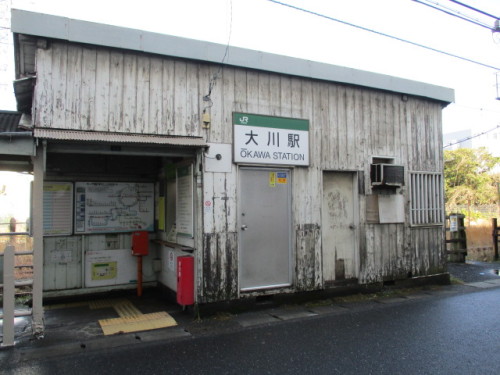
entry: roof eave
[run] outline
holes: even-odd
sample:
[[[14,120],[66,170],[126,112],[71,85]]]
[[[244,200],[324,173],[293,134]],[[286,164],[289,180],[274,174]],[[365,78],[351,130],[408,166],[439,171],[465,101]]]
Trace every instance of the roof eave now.
[[[13,33],[19,33],[101,46],[111,47],[220,64],[221,58],[225,54],[226,46],[214,43],[139,30],[45,14],[16,9],[12,9],[12,29]],[[260,70],[289,75],[348,84],[427,98],[451,104],[454,100],[454,93],[453,89],[386,75],[344,67],[284,56],[235,47],[231,47],[225,64],[238,67]]]

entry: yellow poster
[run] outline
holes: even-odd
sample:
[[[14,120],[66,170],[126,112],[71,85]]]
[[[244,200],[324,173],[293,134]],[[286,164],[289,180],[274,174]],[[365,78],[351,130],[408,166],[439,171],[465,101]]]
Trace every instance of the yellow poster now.
[[[44,192],[71,192],[73,186],[69,183],[60,184],[54,183],[44,183]]]
[[[269,172],[269,186],[271,187],[275,187],[276,185],[276,172]]]
[[[108,280],[116,278],[117,274],[117,263],[115,260],[114,262],[98,263],[92,263],[92,280]]]

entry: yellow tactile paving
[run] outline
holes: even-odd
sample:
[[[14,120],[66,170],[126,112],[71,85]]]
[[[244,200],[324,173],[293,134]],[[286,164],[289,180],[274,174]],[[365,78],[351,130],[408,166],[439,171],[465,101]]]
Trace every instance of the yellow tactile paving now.
[[[110,335],[120,333],[127,333],[164,328],[177,325],[176,321],[166,312],[159,312],[147,314],[142,314],[140,310],[135,307],[129,300],[122,298],[120,299],[106,299],[90,301],[62,304],[45,306],[44,308],[48,310],[52,309],[88,306],[90,309],[113,308],[119,316],[118,318],[104,319],[98,321],[103,331],[104,335]]]
[[[110,335],[120,333],[126,333],[164,328],[177,325],[176,321],[166,312],[156,312],[158,313],[144,314],[133,317],[125,317],[110,319],[99,320],[99,323],[103,331],[104,335]]]
[[[122,303],[131,303],[127,300],[122,298],[123,299],[106,299],[90,301],[88,303],[90,309],[98,309],[105,308],[114,307],[114,305]]]
[[[128,301],[124,301],[124,302],[113,305],[113,307],[120,317],[133,317],[142,315],[141,311],[138,310],[132,303]]]

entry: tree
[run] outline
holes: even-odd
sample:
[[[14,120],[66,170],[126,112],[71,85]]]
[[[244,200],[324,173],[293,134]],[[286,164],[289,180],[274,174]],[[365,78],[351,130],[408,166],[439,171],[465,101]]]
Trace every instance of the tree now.
[[[476,149],[462,148],[450,151],[444,150],[444,167],[445,189],[446,208],[448,212],[460,205],[476,205],[493,204],[498,201],[496,178],[491,172],[500,162],[500,157],[494,157],[484,147]]]

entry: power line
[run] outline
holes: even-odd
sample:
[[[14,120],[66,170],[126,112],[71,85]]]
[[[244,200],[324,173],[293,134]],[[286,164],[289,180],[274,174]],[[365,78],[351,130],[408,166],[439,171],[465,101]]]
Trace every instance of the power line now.
[[[472,110],[478,111],[482,111],[494,113],[500,113],[500,111],[493,110],[491,109],[474,107],[461,104],[455,103],[451,104],[454,106],[465,108]]]
[[[404,39],[388,34],[371,29],[348,22],[319,13],[309,10],[275,0],[266,0],[276,4],[294,9],[300,11],[323,18],[327,19],[331,21],[338,22],[355,28],[389,38],[402,42],[425,49],[448,56],[472,63],[478,65],[491,69],[498,71],[500,68],[495,66],[483,63],[467,58],[460,56],[444,51]]]
[[[491,31],[492,27],[478,20],[468,16],[453,9],[444,6],[436,2],[428,0],[420,1],[422,0],[412,0],[422,5],[424,5],[436,10],[440,11],[444,13],[458,18],[474,24],[481,27],[485,28]]]
[[[230,7],[230,11],[229,32],[228,39],[223,57],[221,62],[217,71],[212,77],[209,82],[208,94],[204,97],[205,102],[206,101],[210,101],[211,103],[210,96],[213,88],[222,71],[224,64],[225,61],[229,53],[230,43],[232,34],[233,18],[233,7],[232,0],[229,0]]]
[[[478,134],[467,137],[453,143],[448,144],[442,147],[445,148],[458,144],[459,144],[466,141],[480,136],[486,134],[499,128],[500,128],[500,125],[497,125],[496,127]]]
[[[448,0],[450,1],[457,4],[482,14],[495,19],[500,19],[500,17],[495,16],[483,11],[478,9],[471,6],[455,0]]]

